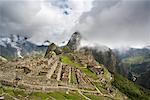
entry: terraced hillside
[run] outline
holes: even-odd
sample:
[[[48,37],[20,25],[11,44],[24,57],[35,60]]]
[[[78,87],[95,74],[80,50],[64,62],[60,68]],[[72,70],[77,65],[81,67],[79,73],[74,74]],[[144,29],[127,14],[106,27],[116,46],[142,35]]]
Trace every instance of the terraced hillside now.
[[[70,95],[75,96],[73,95],[77,95],[77,97],[81,97],[84,99],[93,99],[94,97],[94,100],[99,98],[112,99],[127,99],[127,97],[114,87],[111,85],[111,81],[114,79],[104,66],[96,62],[90,54],[89,52],[77,51],[76,52],[62,53],[57,55],[54,51],[49,51],[48,56],[44,57],[36,56],[29,56],[25,57],[22,59],[16,59],[10,62],[2,62],[1,60],[0,67],[0,81],[2,86],[1,89],[1,96],[5,98],[9,98],[9,97],[13,99],[18,98],[29,99],[33,99],[32,96],[33,95],[41,94],[44,99],[43,95],[47,97],[44,98],[54,99],[58,99],[57,98],[54,94],[55,93],[59,95],[68,95],[63,98],[68,98]],[[23,91],[23,94],[16,94],[17,91]],[[27,96],[23,96],[24,93]],[[35,98],[38,97],[39,96],[35,96]],[[17,96],[20,95],[19,97]]]

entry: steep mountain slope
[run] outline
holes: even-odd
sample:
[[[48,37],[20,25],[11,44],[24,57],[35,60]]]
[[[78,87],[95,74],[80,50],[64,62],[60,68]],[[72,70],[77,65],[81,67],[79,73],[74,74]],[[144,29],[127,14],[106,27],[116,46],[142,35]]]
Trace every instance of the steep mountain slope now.
[[[137,79],[136,83],[146,88],[150,89],[150,70],[147,71],[139,76]]]
[[[134,48],[130,48],[130,49],[124,52],[116,52],[116,56],[117,54],[119,61],[120,59],[120,63],[119,68],[121,69],[117,72],[121,72],[119,73],[125,76],[129,79],[134,81],[139,84],[145,87],[146,88],[150,88],[149,82],[149,78],[147,77],[150,70],[150,49],[146,48],[138,49]]]
[[[100,50],[99,47],[94,47],[96,48],[91,48],[92,52],[92,53],[94,57],[99,63],[104,64],[109,71],[115,73],[113,72],[117,72],[117,60],[115,55],[111,49],[107,47],[102,47],[104,48],[108,48],[104,50]]]
[[[126,94],[131,100],[150,100],[150,90],[148,90],[140,86],[139,86],[131,81],[124,77],[119,74],[114,74],[114,82],[113,80],[112,85],[119,89],[122,93]]]

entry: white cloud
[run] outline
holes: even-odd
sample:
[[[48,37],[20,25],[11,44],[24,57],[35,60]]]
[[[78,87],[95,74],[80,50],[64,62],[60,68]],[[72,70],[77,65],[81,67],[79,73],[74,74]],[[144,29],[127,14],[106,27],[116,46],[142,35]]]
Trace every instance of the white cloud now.
[[[104,44],[113,48],[113,47],[126,46],[138,47],[150,44],[150,1],[148,0],[142,0],[144,1],[136,0],[110,0],[105,1],[99,0],[95,0],[94,4],[93,2],[93,7],[91,11],[83,14],[80,20],[80,22],[77,26],[77,30],[78,28],[82,34],[90,41],[101,44]]]
[[[49,40],[52,42],[59,43],[66,40],[70,37],[73,32],[77,30],[81,32],[81,34],[91,42],[98,43],[98,44],[107,45],[111,47],[124,46],[128,45],[131,46],[140,46],[150,44],[150,27],[150,1],[148,0],[90,0],[20,0],[22,1],[16,0],[4,0],[0,2],[0,36],[4,36],[12,34],[20,34],[31,37],[30,40],[35,43],[40,43],[45,40]]]
[[[53,42],[61,42],[65,40],[73,33],[72,29],[78,22],[79,17],[83,14],[82,13],[90,10],[92,6],[92,0],[87,0],[89,1],[83,0],[71,0],[67,1],[61,0],[63,1],[57,0],[46,0],[34,1],[30,0],[26,1],[18,1],[12,0],[14,1],[1,1],[0,4],[0,23],[1,21],[0,27],[1,33],[0,31],[0,36],[5,36],[11,34],[19,34],[26,35],[30,37],[30,41],[37,43],[41,43],[45,40],[49,40]],[[64,14],[64,11],[68,11],[69,15]],[[60,7],[67,3],[67,7]]]

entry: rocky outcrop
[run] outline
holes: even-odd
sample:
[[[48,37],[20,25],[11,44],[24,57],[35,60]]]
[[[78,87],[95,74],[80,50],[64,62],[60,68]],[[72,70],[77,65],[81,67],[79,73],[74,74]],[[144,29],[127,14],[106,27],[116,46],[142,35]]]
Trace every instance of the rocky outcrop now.
[[[45,57],[48,58],[49,56],[49,58],[54,54],[58,55],[62,53],[62,49],[57,46],[53,43],[49,45],[47,50],[45,54]]]
[[[75,32],[75,34],[74,32],[70,39],[67,45],[71,50],[79,50],[80,43],[81,39],[81,34],[79,32]]]

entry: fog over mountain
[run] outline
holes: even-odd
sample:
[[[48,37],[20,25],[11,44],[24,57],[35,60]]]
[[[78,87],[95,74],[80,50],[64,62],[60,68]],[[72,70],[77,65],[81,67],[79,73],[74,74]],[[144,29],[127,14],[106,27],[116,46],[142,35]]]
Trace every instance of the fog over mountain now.
[[[14,0],[0,0],[0,35],[1,37],[5,36],[9,36],[11,34],[20,34],[29,37],[29,41],[36,43],[36,44],[43,43],[43,41],[48,40],[54,42],[58,44],[69,39],[71,35],[74,31],[79,31],[88,41],[99,44],[106,45],[113,48],[115,47],[126,46],[139,47],[144,46],[150,44],[150,11],[150,0],[20,0],[22,1]]]

